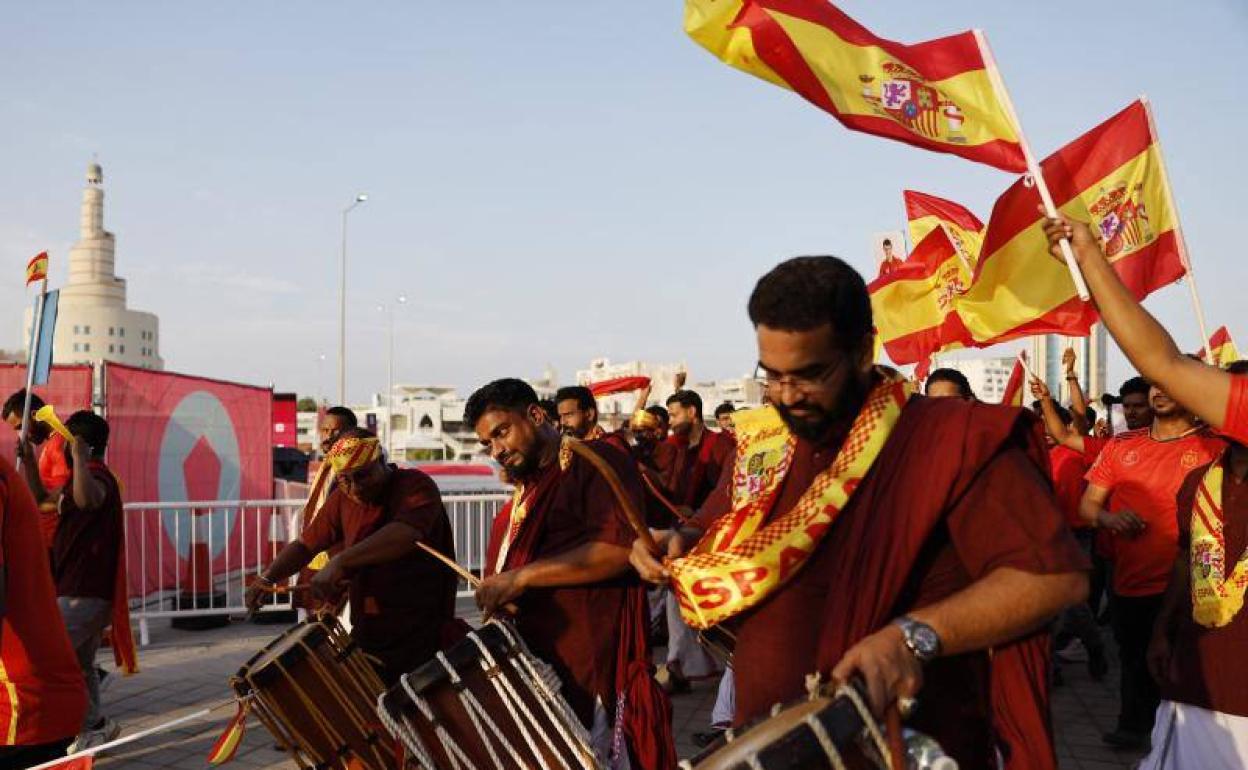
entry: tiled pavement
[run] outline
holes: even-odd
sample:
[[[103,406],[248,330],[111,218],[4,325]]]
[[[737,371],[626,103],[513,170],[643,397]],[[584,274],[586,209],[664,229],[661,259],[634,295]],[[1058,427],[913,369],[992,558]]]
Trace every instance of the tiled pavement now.
[[[142,674],[112,682],[103,695],[106,712],[123,723],[124,736],[229,699],[228,678],[245,661],[280,632],[282,626],[239,624],[212,631],[190,632],[171,629],[162,623],[153,628],[153,644],[141,651]],[[1103,683],[1091,682],[1082,664],[1064,665],[1066,685],[1055,691],[1055,718],[1061,770],[1128,770],[1139,756],[1109,750],[1101,744],[1100,734],[1112,728],[1117,705],[1115,669]],[[233,709],[228,707],[167,733],[145,738],[98,757],[97,765],[108,770],[115,768],[205,768],[205,757]],[[674,698],[677,747],[682,757],[696,753],[691,734],[706,729],[716,690],[716,680],[696,683],[693,692]],[[237,768],[294,768],[294,764],[273,748],[273,739],[253,718],[233,765]]]

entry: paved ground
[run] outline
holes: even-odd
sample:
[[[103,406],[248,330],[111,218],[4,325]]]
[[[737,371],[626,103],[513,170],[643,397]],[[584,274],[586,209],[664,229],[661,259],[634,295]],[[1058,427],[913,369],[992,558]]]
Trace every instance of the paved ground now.
[[[122,722],[125,736],[230,699],[227,679],[239,666],[278,634],[282,627],[238,623],[223,629],[200,632],[177,631],[160,622],[153,630],[152,645],[141,651],[142,674],[112,682],[104,692],[105,711]],[[1116,668],[1102,684],[1091,681],[1081,663],[1064,666],[1066,685],[1054,691],[1061,770],[1128,770],[1139,756],[1107,750],[1100,741],[1101,733],[1112,728],[1117,707]],[[229,705],[208,717],[167,733],[139,740],[99,757],[97,764],[104,768],[205,768],[207,753],[233,710]],[[707,728],[717,682],[696,683],[693,692],[674,698],[677,747],[683,757],[696,753],[691,734]],[[292,768],[296,765],[273,748],[273,739],[253,718],[233,766],[237,768]]]

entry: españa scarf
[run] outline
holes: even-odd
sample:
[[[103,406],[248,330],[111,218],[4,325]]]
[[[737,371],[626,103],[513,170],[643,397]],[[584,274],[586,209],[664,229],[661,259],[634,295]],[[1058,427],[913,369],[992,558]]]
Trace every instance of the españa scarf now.
[[[1228,576],[1224,528],[1223,493],[1224,470],[1223,461],[1219,460],[1210,465],[1199,485],[1194,502],[1191,520],[1190,564],[1193,619],[1202,626],[1216,628],[1229,624],[1243,606],[1248,580],[1248,550],[1241,554]]]
[[[817,476],[793,508],[766,523],[792,461],[795,440],[778,413],[770,407],[735,414],[738,446],[732,479],[732,510],[714,523],[688,556],[670,561],[668,567],[684,620],[693,628],[706,629],[759,604],[790,579],[809,559],[879,454],[897,422],[913,386],[897,373],[880,369],[881,381],[872,389],[831,466]]]

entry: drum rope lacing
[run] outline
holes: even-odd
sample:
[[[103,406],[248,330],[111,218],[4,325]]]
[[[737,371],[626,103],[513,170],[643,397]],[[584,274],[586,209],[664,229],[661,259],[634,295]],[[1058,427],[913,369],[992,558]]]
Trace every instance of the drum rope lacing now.
[[[454,741],[436,717],[427,701],[415,691],[410,682],[410,674],[405,674],[400,678],[400,682],[412,703],[417,707],[421,714],[431,725],[448,758],[451,762],[453,770],[460,770],[465,764],[469,767],[475,767],[470,760]],[[414,742],[408,747],[422,756],[422,760],[429,769],[437,767],[430,756],[423,751],[424,744],[415,733],[408,733]]]
[[[525,720],[516,720],[516,724],[529,749],[544,770],[548,770],[549,766],[539,750],[529,730],[529,725],[537,724],[528,706],[519,696],[506,676],[502,675],[500,666],[478,635],[472,633],[470,637],[481,652],[480,664],[488,679],[493,682],[497,695],[513,712],[518,710],[524,715]],[[545,740],[545,744],[558,758],[562,767],[568,770],[568,765],[551,742],[549,736],[542,736]],[[523,679],[525,672],[516,670]],[[525,683],[532,689],[533,682],[529,681]]]

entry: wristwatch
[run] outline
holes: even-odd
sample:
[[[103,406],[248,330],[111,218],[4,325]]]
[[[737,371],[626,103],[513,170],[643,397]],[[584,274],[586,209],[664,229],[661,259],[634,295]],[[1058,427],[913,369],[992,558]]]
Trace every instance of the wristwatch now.
[[[920,663],[927,663],[940,655],[942,645],[940,638],[932,627],[908,616],[903,616],[893,621],[894,625],[898,626],[902,632],[906,646]]]

